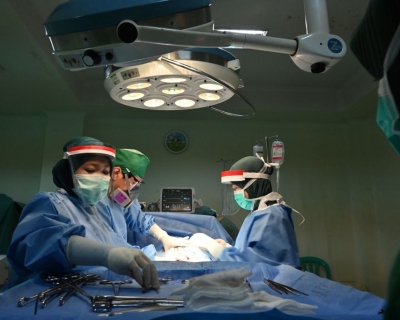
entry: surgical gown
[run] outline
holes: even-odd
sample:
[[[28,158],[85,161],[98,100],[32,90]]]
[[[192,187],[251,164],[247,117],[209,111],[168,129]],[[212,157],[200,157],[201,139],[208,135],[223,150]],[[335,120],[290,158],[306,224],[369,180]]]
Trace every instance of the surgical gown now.
[[[286,264],[297,268],[301,267],[298,251],[298,247],[294,229],[292,214],[292,209],[285,205],[271,205],[269,207],[251,212],[245,219],[241,227],[234,246],[223,250],[218,260],[225,261],[262,262],[275,266],[282,264]]]
[[[131,247],[123,237],[112,229],[99,215],[95,206],[84,206],[82,201],[67,194],[64,190],[60,189],[59,192],[41,192],[36,195],[31,202],[26,205],[21,215],[20,221],[14,233],[7,255],[13,270],[21,277],[28,277],[32,275],[49,272],[53,273],[70,270],[72,267],[67,259],[66,252],[68,242],[71,236],[76,235],[80,236],[113,246],[126,247]]]
[[[127,241],[127,237],[128,229],[132,231],[138,232],[144,234],[149,234],[149,230],[151,226],[155,223],[154,216],[148,215],[141,211],[140,205],[137,199],[134,202],[129,208],[124,208],[107,197],[104,197],[96,206],[99,213],[102,217],[114,231]]]

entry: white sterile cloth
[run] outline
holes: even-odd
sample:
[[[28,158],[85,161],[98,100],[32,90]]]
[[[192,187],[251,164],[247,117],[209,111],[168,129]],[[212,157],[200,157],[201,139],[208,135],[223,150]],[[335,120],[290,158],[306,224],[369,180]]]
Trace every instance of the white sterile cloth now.
[[[156,261],[180,261],[195,262],[212,261],[211,257],[202,249],[196,246],[191,245],[186,247],[177,247],[169,249],[167,252],[161,251],[163,252],[158,252],[154,259]]]
[[[206,311],[209,310],[248,310],[255,309],[270,310],[275,308],[284,313],[291,314],[313,314],[317,306],[299,303],[290,299],[285,299],[271,295],[264,291],[254,292],[250,292],[249,286],[245,283],[245,279],[253,273],[251,272],[245,272],[246,268],[231,270],[227,270],[190,279],[187,285],[183,288],[176,290],[172,293],[176,295],[183,294],[184,306],[190,309]]]
[[[269,310],[276,308],[282,312],[287,314],[298,315],[309,315],[314,314],[314,312],[318,307],[314,305],[305,304],[297,302],[291,299],[285,299],[271,295],[264,291],[260,291],[256,292],[252,292],[248,295],[252,296],[256,309]]]

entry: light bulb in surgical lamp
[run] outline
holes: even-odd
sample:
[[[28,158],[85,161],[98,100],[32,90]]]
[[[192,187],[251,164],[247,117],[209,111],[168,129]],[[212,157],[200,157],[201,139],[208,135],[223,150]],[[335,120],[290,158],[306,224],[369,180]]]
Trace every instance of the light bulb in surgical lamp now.
[[[136,100],[142,98],[144,95],[144,93],[138,92],[134,92],[126,94],[121,97],[124,100]]]
[[[178,105],[176,106],[184,108],[193,107],[191,106],[195,105],[195,101],[194,101],[190,99],[180,99],[176,101],[175,100],[175,105]]]
[[[200,85],[200,88],[207,90],[215,91],[223,89],[223,86],[222,86],[218,84],[208,83],[204,83]]]
[[[170,88],[166,88],[162,90],[162,93],[170,95],[174,95],[183,93],[185,90],[185,89],[178,87],[168,87]]]
[[[199,98],[206,101],[215,101],[220,99],[220,96],[218,94],[214,93],[205,92],[207,93],[203,93],[199,94]]]
[[[164,78],[160,79],[161,82],[168,83],[179,83],[184,82],[188,79],[180,77],[179,77],[166,77],[168,78]]]
[[[162,99],[149,99],[144,102],[144,104],[146,107],[155,108],[161,106],[165,103]]]
[[[146,88],[151,86],[151,83],[149,82],[141,82],[139,83],[134,83],[127,86],[127,89],[141,89]]]

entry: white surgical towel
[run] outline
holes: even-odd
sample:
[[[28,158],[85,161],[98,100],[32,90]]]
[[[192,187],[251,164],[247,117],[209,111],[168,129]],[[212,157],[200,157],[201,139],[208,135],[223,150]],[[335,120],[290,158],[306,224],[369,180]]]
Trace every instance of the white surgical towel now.
[[[184,294],[183,298],[185,307],[195,310],[209,311],[216,310],[248,310],[255,309],[270,310],[275,308],[284,313],[291,314],[300,314],[304,315],[313,314],[317,306],[300,303],[290,299],[285,299],[271,295],[264,291],[254,292],[250,292],[249,287],[245,282],[246,278],[253,274],[250,272],[246,272],[247,267],[234,270],[227,270],[190,279],[184,287],[174,291],[173,294]]]

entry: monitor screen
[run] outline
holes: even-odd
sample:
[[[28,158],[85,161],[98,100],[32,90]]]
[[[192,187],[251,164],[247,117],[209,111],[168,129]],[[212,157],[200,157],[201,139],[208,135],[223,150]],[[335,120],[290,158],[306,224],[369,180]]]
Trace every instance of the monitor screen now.
[[[175,212],[190,213],[194,211],[193,198],[194,192],[194,188],[161,188],[161,195],[160,200],[161,198],[160,212]]]

